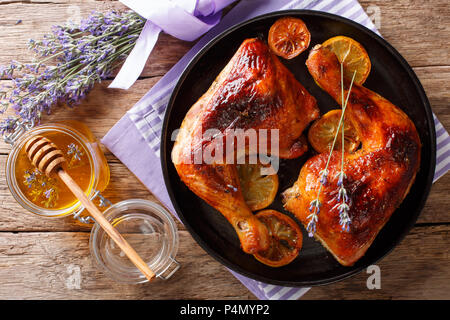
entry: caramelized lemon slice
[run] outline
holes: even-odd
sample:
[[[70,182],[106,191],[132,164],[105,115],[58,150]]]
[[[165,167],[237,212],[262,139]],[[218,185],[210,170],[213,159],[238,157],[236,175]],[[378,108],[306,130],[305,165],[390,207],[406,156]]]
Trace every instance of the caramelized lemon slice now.
[[[311,35],[305,24],[301,19],[290,17],[285,17],[277,20],[271,27],[269,31],[268,40],[269,46],[274,53],[286,59],[291,59],[297,56],[302,52],[307,49],[310,43]]]
[[[341,115],[341,110],[331,110],[313,123],[308,133],[308,139],[312,147],[319,153],[328,153],[331,148],[337,129]],[[354,128],[349,121],[344,121],[344,150],[350,153],[354,152],[360,146],[360,141]],[[342,150],[342,128],[337,137],[334,150]]]
[[[259,252],[253,255],[257,260],[266,265],[273,267],[280,267],[288,264],[294,260],[298,255],[301,248],[303,239],[301,231],[297,223],[292,219],[286,215],[274,210],[263,210],[256,214],[256,216],[261,222],[265,224],[269,232],[270,240],[269,249]]]
[[[328,48],[335,53],[339,61],[343,63],[344,71],[344,76],[350,80],[352,77],[355,70],[356,74],[354,82],[361,85],[366,81],[371,69],[371,62],[367,52],[361,44],[351,38],[343,36],[336,36],[325,41],[322,45]]]
[[[278,188],[279,183],[277,174],[268,175],[264,175],[260,172],[264,165],[260,164],[242,164],[237,166],[238,173],[242,192],[246,203],[251,210],[254,211],[262,209],[270,205],[275,198]]]

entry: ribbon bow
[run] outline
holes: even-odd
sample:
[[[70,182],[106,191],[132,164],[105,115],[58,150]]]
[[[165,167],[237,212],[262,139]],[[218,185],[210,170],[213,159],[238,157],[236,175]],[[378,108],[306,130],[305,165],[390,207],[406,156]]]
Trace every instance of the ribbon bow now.
[[[119,0],[125,5],[146,19],[148,19],[133,49],[127,58],[113,82],[110,84],[109,88],[129,89],[135,83],[142,71],[148,58],[154,47],[161,31],[163,31],[179,39],[187,41],[193,41],[208,31],[220,21],[221,15],[221,10],[236,0],[160,0],[156,1],[134,0]]]

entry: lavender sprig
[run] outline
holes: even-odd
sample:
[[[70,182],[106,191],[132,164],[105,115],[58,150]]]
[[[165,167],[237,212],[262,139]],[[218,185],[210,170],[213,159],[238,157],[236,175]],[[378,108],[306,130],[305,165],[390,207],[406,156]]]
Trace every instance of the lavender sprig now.
[[[308,236],[312,238],[316,231],[316,227],[318,220],[318,215],[320,212],[321,203],[317,197],[315,200],[311,201],[309,211],[312,212],[307,218],[309,221],[307,226]]]
[[[62,103],[73,106],[86,96],[96,83],[108,77],[132,49],[145,23],[144,19],[132,11],[121,12],[113,11],[105,14],[95,12],[79,25],[69,24],[65,26],[53,26],[51,34],[46,35],[41,41],[29,40],[29,48],[41,59],[25,64],[14,60],[8,66],[0,67],[0,78],[8,78],[12,80],[12,86],[0,88],[0,112],[3,113],[10,107],[15,110],[16,116],[7,118],[0,123],[0,132],[3,136],[13,131],[20,122],[39,123],[43,113],[50,114],[55,105]]]
[[[340,220],[340,224],[343,231],[348,232],[350,229],[351,220],[348,213],[349,213],[350,208],[348,204],[349,200],[347,193],[347,191],[344,186],[344,180],[346,176],[344,172],[344,164],[345,142],[344,135],[345,121],[345,117],[344,117],[348,101],[350,95],[350,91],[357,71],[354,72],[348,95],[346,100],[344,103],[344,96],[343,73],[343,65],[341,62],[341,96],[343,108],[341,116],[341,121],[338,127],[336,135],[337,135],[342,125],[341,135],[341,140],[342,144],[341,149],[341,169],[337,176],[338,180],[337,184],[339,188],[338,195],[338,202],[342,201],[337,207],[339,214]]]
[[[320,212],[321,203],[319,199],[319,196],[321,192],[323,185],[324,187],[327,183],[328,172],[327,167],[328,169],[328,163],[325,169],[320,171],[319,173],[320,177],[320,184],[318,194],[316,199],[310,202],[310,205],[309,210],[311,213],[307,218],[309,221],[307,227],[307,229],[309,237],[313,237],[314,234],[316,230],[316,225],[318,221],[318,215]]]
[[[356,75],[356,71],[354,72],[345,103],[344,102],[344,93],[343,70],[343,65],[341,62],[341,70],[342,106],[343,106],[340,120],[338,126],[328,157],[325,169],[321,170],[319,174],[320,176],[320,184],[316,199],[311,201],[309,209],[311,213],[307,218],[309,221],[306,228],[308,232],[309,237],[313,237],[316,231],[316,227],[318,220],[318,215],[320,212],[321,203],[319,199],[323,186],[327,184],[327,178],[329,173],[328,169],[339,131],[342,125],[342,132],[344,132],[343,128],[343,120],[348,101],[353,84]],[[350,223],[350,219],[348,216],[349,207],[347,204],[348,199],[346,190],[343,187],[343,181],[345,174],[343,170],[344,152],[344,146],[342,146],[342,157],[340,177],[342,191],[340,190],[339,196],[342,192],[342,199],[346,199],[344,203],[337,206],[341,217],[340,221],[341,226],[347,230]],[[342,144],[344,144],[344,138],[342,135]]]
[[[340,203],[337,207],[339,214],[340,220],[340,224],[342,228],[342,230],[347,232],[349,231],[349,227],[351,223],[351,220],[348,214],[350,209],[349,204],[349,198],[346,190],[343,184],[343,182],[346,177],[346,176],[342,169],[337,175],[338,179],[338,183],[337,184],[339,188],[338,195],[338,202],[341,202]]]

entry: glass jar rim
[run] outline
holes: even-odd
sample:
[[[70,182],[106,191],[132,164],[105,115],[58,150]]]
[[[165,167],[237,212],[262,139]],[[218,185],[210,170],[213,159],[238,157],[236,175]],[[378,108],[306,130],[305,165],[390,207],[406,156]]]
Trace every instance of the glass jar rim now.
[[[168,247],[165,251],[165,256],[161,257],[155,261],[148,262],[151,269],[155,272],[156,276],[165,279],[164,274],[166,274],[173,264],[177,265],[176,269],[171,271],[169,277],[180,266],[175,259],[178,249],[179,241],[177,228],[176,224],[171,215],[164,207],[152,201],[141,199],[127,199],[113,205],[104,211],[104,216],[112,223],[127,214],[127,210],[137,210],[141,214],[151,215],[152,214],[156,215],[167,227],[168,234],[166,239]],[[133,284],[144,283],[149,281],[135,266],[130,274],[130,270],[120,270],[120,268],[115,268],[102,258],[101,247],[102,237],[108,236],[96,222],[91,231],[89,245],[91,254],[100,270],[104,271],[109,277],[119,282],[123,282]],[[135,250],[139,252],[135,247]]]
[[[11,151],[8,156],[5,171],[6,169],[6,178],[8,186],[13,196],[17,202],[29,212],[43,216],[50,217],[62,217],[80,212],[84,209],[79,201],[74,202],[72,205],[62,209],[57,210],[53,210],[37,206],[29,200],[23,194],[18,185],[15,173],[15,163],[20,151],[26,142],[31,136],[51,131],[59,131],[69,135],[82,145],[82,146],[87,152],[91,170],[94,174],[89,183],[89,193],[88,198],[92,198],[95,194],[95,190],[98,180],[98,165],[92,158],[95,153],[89,143],[88,139],[79,131],[62,123],[51,123],[35,127],[26,132],[15,142]]]

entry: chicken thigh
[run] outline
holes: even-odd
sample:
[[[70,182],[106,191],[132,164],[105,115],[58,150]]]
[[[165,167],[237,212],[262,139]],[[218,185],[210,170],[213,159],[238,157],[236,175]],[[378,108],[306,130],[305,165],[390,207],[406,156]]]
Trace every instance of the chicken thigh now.
[[[337,178],[341,168],[342,153],[338,151],[332,152],[328,169],[327,182],[323,185],[319,198],[321,204],[314,236],[324,245],[343,266],[350,266],[363,256],[394,211],[402,202],[409,190],[419,169],[421,143],[414,124],[404,112],[384,98],[368,89],[353,83],[346,110],[346,121],[351,121],[362,143],[362,147],[353,154],[344,153],[344,170],[346,177],[342,182],[348,193],[349,215],[351,222],[348,229],[342,228],[340,223]],[[319,154],[309,159],[304,165],[295,184],[283,194],[285,208],[294,214],[306,227],[310,219],[310,206],[312,201],[316,199],[320,184],[321,172],[326,166],[328,154]],[[335,54],[326,48],[319,45],[311,51],[306,63],[310,73],[319,86],[341,104],[341,85],[340,64]],[[347,96],[350,83],[346,78],[344,98]]]
[[[310,122],[318,117],[319,113],[315,100],[270,50],[261,39],[247,39],[241,45],[235,54],[204,95],[190,108],[183,121],[172,152],[172,160],[181,179],[193,192],[223,214],[235,229],[239,237],[242,249],[248,253],[255,253],[268,247],[268,230],[252,213],[245,202],[241,190],[234,157],[228,158],[228,149],[221,155],[214,154],[214,162],[208,163],[200,156],[206,149],[218,151],[217,145],[224,142],[220,137],[226,137],[237,129],[249,130],[254,129],[258,137],[256,144],[266,143],[266,151],[272,150],[268,136],[259,135],[259,129],[278,129],[278,149],[275,155],[282,158],[294,158],[303,154],[308,149],[301,136],[304,130]],[[247,153],[253,142],[245,141],[244,146],[234,145],[230,151]],[[205,132],[216,132],[214,140],[210,135],[205,136]]]

